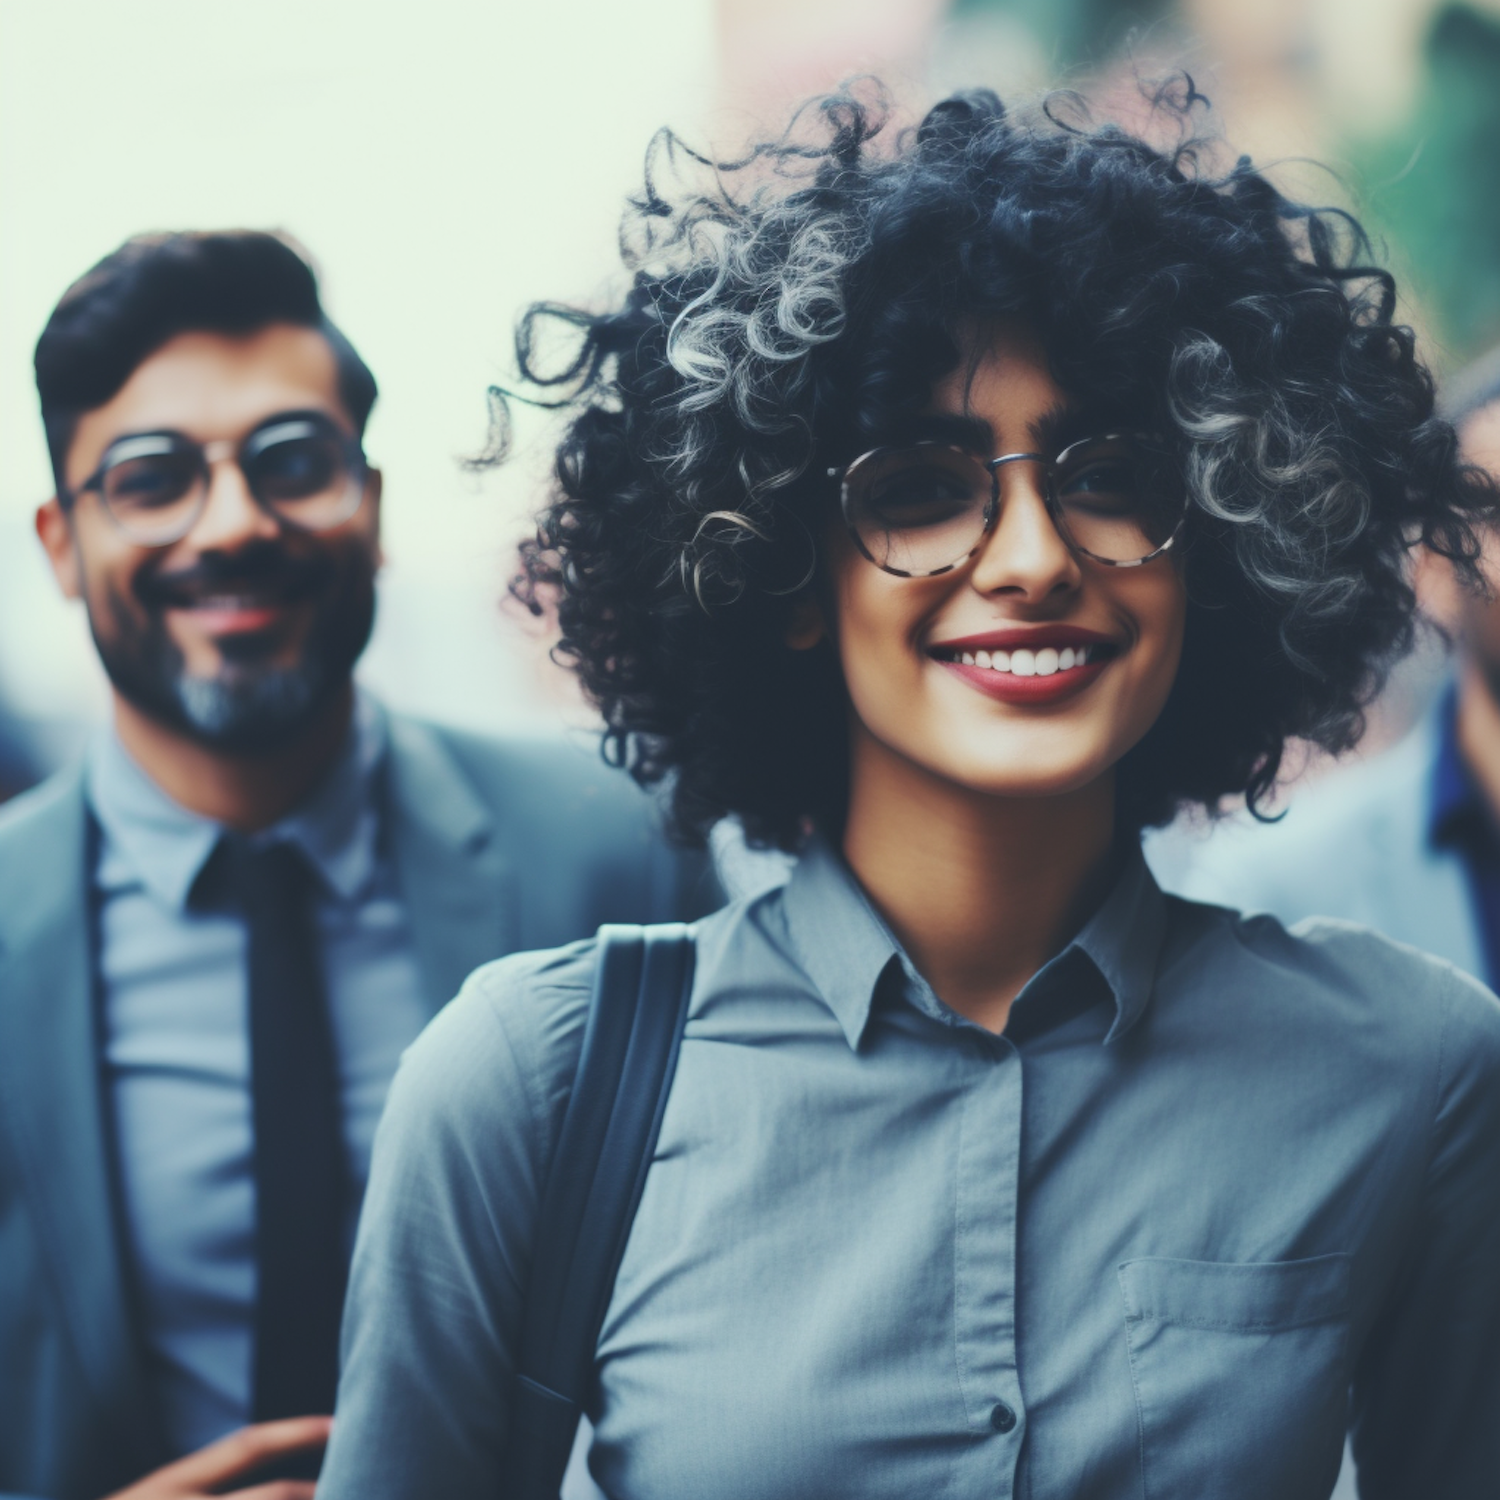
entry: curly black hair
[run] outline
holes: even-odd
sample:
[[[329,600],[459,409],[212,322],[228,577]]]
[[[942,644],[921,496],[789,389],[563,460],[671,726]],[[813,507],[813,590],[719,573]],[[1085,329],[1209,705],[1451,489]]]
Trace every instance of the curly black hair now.
[[[534,611],[555,600],[563,658],[604,715],[607,752],[646,784],[668,779],[677,826],[691,837],[733,813],[752,842],[794,849],[812,825],[839,826],[847,797],[847,699],[833,650],[794,652],[783,643],[791,602],[816,580],[817,540],[830,515],[828,469],[877,444],[927,406],[936,383],[962,360],[964,329],[1017,317],[1040,334],[1057,382],[1080,402],[1169,435],[1191,504],[1184,548],[1189,608],[1183,662],[1163,714],[1119,767],[1120,818],[1135,829],[1167,821],[1180,806],[1244,794],[1253,810],[1272,790],[1290,738],[1341,751],[1358,740],[1365,707],[1414,633],[1408,552],[1419,543],[1446,557],[1477,587],[1478,527],[1494,518],[1494,484],[1462,463],[1409,329],[1394,322],[1395,286],[1349,214],[1291,203],[1243,158],[1215,172],[1218,146],[1193,130],[1201,99],[1185,76],[1154,96],[1154,121],[1172,130],[1167,148],[1089,118],[1082,102],[1060,94],[1017,114],[986,90],[950,96],[892,142],[884,95],[855,88],[811,103],[783,136],[729,165],[700,158],[664,131],[648,153],[645,188],[628,209],[621,241],[633,281],[622,302],[603,311],[539,303],[521,319],[516,354],[534,398],[572,413],[556,462],[556,487],[511,588]],[[548,356],[559,327],[570,342],[561,360]]]

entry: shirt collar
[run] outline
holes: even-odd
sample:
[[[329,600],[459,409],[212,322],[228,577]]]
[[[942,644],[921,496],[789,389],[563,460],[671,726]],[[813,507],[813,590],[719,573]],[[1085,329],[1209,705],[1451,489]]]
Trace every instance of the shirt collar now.
[[[802,854],[784,890],[783,900],[789,932],[798,960],[837,1019],[852,1050],[858,1048],[869,1019],[877,983],[893,959],[905,959],[899,945],[839,855],[819,836],[814,837]]]
[[[878,985],[894,960],[907,977],[909,998],[921,1009],[950,1024],[966,1024],[932,993],[839,855],[820,836],[807,845],[784,891],[787,926],[798,959],[837,1019],[851,1048],[857,1049],[867,1028]],[[1036,974],[1018,995],[1013,1011],[1028,1011],[1051,1003],[1058,983],[1076,966],[1079,954],[1089,961],[1107,986],[1116,1011],[1105,1042],[1122,1037],[1139,1019],[1149,1002],[1167,922],[1167,903],[1137,846],[1128,853],[1106,898],[1067,947]]]
[[[194,883],[224,832],[223,826],[190,811],[169,797],[140,767],[112,729],[99,735],[91,745],[85,770],[85,789],[90,808],[115,858],[169,911],[184,912]],[[348,736],[335,764],[301,806],[251,840],[258,845],[285,842],[296,844],[328,888],[345,900],[353,900],[372,878],[377,856],[379,824],[374,788],[385,754],[387,733],[384,715],[372,700],[360,693]]]
[[[1168,918],[1168,905],[1144,858],[1138,842],[1129,849],[1109,894],[1066,949],[1039,972],[1017,998],[1017,1006],[1027,1001],[1034,987],[1045,982],[1054,966],[1062,963],[1070,950],[1078,950],[1091,961],[1108,986],[1115,1003],[1115,1017],[1104,1042],[1116,1041],[1134,1026],[1144,1012],[1153,992],[1161,947],[1165,937]]]

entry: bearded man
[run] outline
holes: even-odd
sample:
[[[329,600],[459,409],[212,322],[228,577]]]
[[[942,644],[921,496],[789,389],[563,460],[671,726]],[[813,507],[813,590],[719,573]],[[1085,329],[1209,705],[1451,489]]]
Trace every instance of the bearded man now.
[[[308,1497],[336,1386],[338,1325],[350,1246],[377,1119],[400,1054],[474,966],[507,951],[552,946],[593,932],[599,923],[693,916],[714,902],[712,877],[666,850],[647,801],[622,774],[559,746],[491,742],[391,714],[352,682],[374,618],[382,482],[360,443],[377,391],[371,371],[322,310],[312,268],[278,235],[236,232],[136,237],[68,290],[41,334],[34,363],[57,492],[38,509],[36,528],[64,594],[82,602],[113,696],[112,722],[80,764],[9,805],[0,821],[0,1379],[0,1493],[58,1500],[162,1500],[252,1485],[266,1497]]]

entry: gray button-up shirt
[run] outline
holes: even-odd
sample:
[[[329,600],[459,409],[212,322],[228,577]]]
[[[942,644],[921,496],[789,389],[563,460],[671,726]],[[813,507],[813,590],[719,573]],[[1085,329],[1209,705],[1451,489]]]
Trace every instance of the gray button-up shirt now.
[[[138,1319],[170,1445],[178,1453],[195,1449],[249,1420],[255,1295],[255,1199],[245,927],[236,915],[193,909],[189,893],[223,830],[179,805],[152,782],[111,733],[92,746],[85,785],[100,837],[95,871],[103,1075],[114,1133],[121,1204],[138,1298]],[[318,876],[317,922],[340,1081],[340,1110],[352,1179],[363,1186],[375,1128],[398,1058],[430,1015],[391,856],[382,846],[376,788],[387,739],[376,705],[363,699],[340,760],[306,803],[259,838],[296,843]]]
[[[1136,856],[1085,929],[1020,994],[1005,1036],[992,1036],[948,1009],[912,966],[838,857],[815,845],[786,885],[704,920],[688,1027],[656,1154],[598,1344],[593,1476],[615,1500],[754,1500],[1025,1496],[1040,1500],[1321,1500],[1333,1487],[1351,1411],[1366,1495],[1414,1500],[1491,1500],[1500,1490],[1500,1004],[1455,969],[1346,924],[1314,923],[1291,936],[1277,924],[1163,896]],[[405,1059],[379,1134],[348,1309],[339,1418],[319,1500],[492,1500],[533,1220],[578,1053],[594,957],[587,944],[483,968]]]

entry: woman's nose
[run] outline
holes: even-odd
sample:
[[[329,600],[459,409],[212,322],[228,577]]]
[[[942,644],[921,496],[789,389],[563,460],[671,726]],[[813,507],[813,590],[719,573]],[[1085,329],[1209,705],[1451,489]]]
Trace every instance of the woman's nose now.
[[[1045,475],[1038,465],[1029,462],[1004,465],[1000,471],[999,513],[994,528],[981,546],[970,576],[973,587],[986,594],[1007,593],[1038,602],[1057,592],[1078,587],[1083,578],[1079,562],[1057,529],[1045,495]]]

